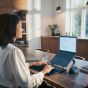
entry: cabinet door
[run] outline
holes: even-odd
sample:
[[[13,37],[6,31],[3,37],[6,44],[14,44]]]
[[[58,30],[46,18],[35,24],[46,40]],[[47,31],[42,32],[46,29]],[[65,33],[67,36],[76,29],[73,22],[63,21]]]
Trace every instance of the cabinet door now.
[[[55,37],[41,37],[41,45],[42,49],[46,49],[50,50],[51,53],[57,53],[59,49],[59,38],[57,42],[57,38]]]
[[[58,53],[59,49],[59,38],[53,37],[48,39],[50,40],[47,42],[49,42],[49,46],[51,53]]]
[[[49,49],[49,39],[46,37],[41,37],[41,45],[42,49]]]
[[[88,60],[88,40],[86,39],[77,39],[77,55],[83,57],[87,60]]]

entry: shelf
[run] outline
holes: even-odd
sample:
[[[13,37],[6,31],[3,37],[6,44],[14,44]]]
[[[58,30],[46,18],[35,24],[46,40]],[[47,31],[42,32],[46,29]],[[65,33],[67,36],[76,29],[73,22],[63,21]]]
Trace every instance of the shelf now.
[[[15,46],[22,47],[27,47],[27,45],[17,45]]]
[[[27,42],[26,44],[27,40],[27,33],[26,32],[27,30],[26,25],[27,27],[26,22],[27,24],[26,18],[27,20],[26,15],[28,11],[26,10],[18,10],[14,12],[20,17],[20,18],[22,22],[22,27],[23,29],[22,34],[22,38],[17,40],[17,45],[20,46],[27,46]]]
[[[21,21],[22,23],[26,23],[26,21]]]
[[[22,33],[22,35],[26,35],[28,33]]]

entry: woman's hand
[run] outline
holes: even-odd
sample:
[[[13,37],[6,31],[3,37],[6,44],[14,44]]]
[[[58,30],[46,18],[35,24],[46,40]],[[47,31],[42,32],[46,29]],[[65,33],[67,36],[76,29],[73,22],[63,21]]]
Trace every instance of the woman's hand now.
[[[31,61],[30,66],[38,66],[45,65],[44,69],[41,71],[45,74],[48,73],[54,68],[46,63],[48,62],[43,61],[39,61],[37,62],[32,62]]]
[[[46,74],[50,72],[53,68],[53,67],[49,65],[45,65],[44,69],[41,71],[45,74]]]
[[[38,61],[40,62],[36,62],[36,66],[45,65],[48,63],[44,61]]]
[[[48,63],[44,61],[39,61],[37,62],[32,62],[31,61],[30,66],[35,66],[46,65]]]

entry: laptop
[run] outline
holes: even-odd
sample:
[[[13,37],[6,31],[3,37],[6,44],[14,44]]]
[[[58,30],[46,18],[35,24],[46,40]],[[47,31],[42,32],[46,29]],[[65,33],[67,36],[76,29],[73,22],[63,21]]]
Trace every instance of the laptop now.
[[[60,36],[58,40],[60,42],[59,46],[60,44],[59,48],[60,47],[57,54],[55,55],[49,63],[49,64],[53,66],[55,68],[49,73],[45,75],[50,75],[58,73],[61,73],[65,71],[70,68],[71,62],[74,58],[74,57],[76,54],[76,46],[77,38],[76,37],[66,36]],[[45,67],[43,66],[33,66],[32,69],[39,71],[40,71]]]

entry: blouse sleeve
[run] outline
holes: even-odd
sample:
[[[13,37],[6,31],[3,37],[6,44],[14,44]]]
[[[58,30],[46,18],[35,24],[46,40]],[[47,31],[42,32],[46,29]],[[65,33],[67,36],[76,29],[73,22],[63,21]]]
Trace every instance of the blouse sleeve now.
[[[41,85],[42,82],[44,77],[44,74],[41,72],[38,73],[33,75],[30,75],[30,71],[25,62],[25,58],[21,50],[17,48],[15,48],[12,53],[11,55],[10,53],[10,58],[9,63],[11,66],[12,72],[18,85],[22,87],[20,88],[31,88],[36,87],[36,88],[40,85]]]

